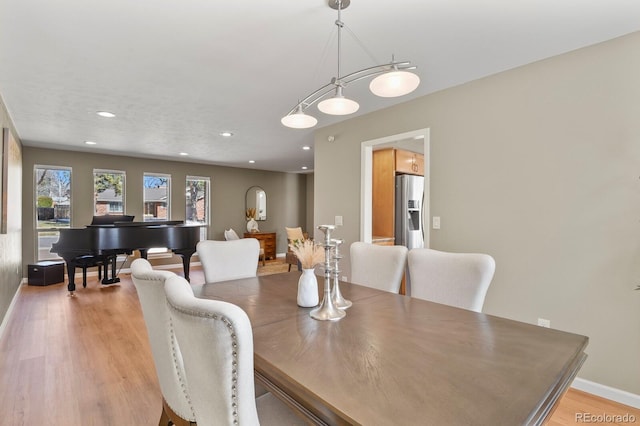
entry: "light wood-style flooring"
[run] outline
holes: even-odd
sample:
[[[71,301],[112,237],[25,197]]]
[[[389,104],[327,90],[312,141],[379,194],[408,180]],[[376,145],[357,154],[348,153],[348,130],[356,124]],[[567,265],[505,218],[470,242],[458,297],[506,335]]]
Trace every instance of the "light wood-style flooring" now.
[[[79,286],[75,297],[68,297],[65,283],[45,287],[21,286],[12,314],[0,343],[0,426],[63,425],[67,426],[104,425],[157,425],[161,410],[161,396],[147,339],[147,335],[136,292],[129,275],[122,272],[120,285],[103,288],[94,277],[89,277],[86,290]],[[548,424],[555,426],[578,424],[575,413],[584,412],[595,414],[633,414],[640,425],[640,410],[618,404],[571,389],[565,396]],[[204,283],[202,271],[194,267],[191,274],[192,284]],[[287,270],[275,264],[268,265],[262,272]]]

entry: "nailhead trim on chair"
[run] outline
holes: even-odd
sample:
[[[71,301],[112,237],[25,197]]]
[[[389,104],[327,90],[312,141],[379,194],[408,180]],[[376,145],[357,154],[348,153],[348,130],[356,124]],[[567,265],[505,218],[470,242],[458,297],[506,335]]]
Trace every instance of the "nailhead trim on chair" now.
[[[221,321],[226,325],[230,332],[230,336],[232,340],[232,346],[234,349],[231,356],[233,357],[232,364],[232,398],[231,405],[233,412],[234,419],[233,424],[235,425],[239,424],[237,406],[237,365],[238,367],[237,358],[237,352],[234,348],[237,348],[237,337],[232,323],[225,317],[220,317],[217,315],[210,315],[202,312],[182,309],[173,305],[168,300],[167,302],[170,306],[177,311],[189,314],[194,314],[201,317],[206,317]],[[172,322],[170,327],[173,327]]]
[[[182,413],[176,413],[184,418],[195,418],[194,411],[186,386],[185,381],[183,377],[180,373],[180,369],[176,369],[176,373],[179,379],[181,388],[184,395],[191,411],[190,415],[186,416]],[[171,333],[174,337],[171,341],[172,353],[173,360],[175,365],[178,366],[178,359],[176,354],[175,339],[175,335],[174,330],[173,323],[171,318],[169,318],[169,325]],[[170,408],[175,411],[174,407]]]

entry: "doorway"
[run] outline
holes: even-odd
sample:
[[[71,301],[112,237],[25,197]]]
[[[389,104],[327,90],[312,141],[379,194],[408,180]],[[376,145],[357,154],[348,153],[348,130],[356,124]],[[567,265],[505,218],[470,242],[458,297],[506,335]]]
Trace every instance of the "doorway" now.
[[[429,224],[430,212],[430,133],[428,128],[413,131],[362,142],[361,147],[361,219],[360,240],[368,243],[372,243],[372,187],[373,165],[373,151],[385,147],[402,147],[414,146],[422,140],[422,146],[424,157],[424,201],[422,215],[422,225],[424,241],[424,247],[430,247],[430,228]]]

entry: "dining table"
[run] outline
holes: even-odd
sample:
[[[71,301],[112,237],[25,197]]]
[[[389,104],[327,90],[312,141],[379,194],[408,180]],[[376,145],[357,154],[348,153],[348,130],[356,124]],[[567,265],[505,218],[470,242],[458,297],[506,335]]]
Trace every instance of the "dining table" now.
[[[343,281],[339,283],[343,297],[353,303],[339,321],[320,321],[309,316],[311,309],[298,307],[296,301],[299,272],[282,273],[193,286],[196,297],[224,301],[242,307],[251,321],[254,346],[254,367],[256,380],[303,417],[309,424],[334,425],[542,425],[550,415],[586,359],[585,349],[589,340],[585,336],[391,293]],[[323,297],[324,277],[318,276],[320,301]]]

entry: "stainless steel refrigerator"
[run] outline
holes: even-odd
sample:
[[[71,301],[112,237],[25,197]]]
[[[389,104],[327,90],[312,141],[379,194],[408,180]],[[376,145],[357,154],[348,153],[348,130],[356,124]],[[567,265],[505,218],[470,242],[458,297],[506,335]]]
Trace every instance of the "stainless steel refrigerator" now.
[[[395,196],[395,245],[403,245],[410,249],[424,247],[424,239],[422,218],[423,214],[422,210],[424,193],[424,177],[411,175],[396,175]]]

